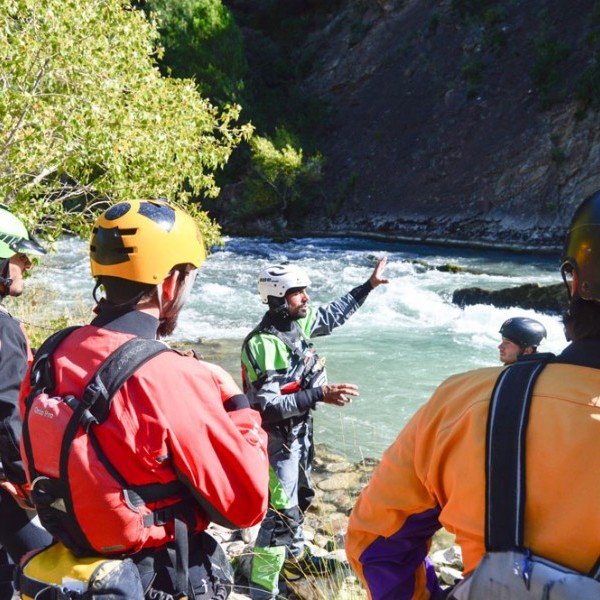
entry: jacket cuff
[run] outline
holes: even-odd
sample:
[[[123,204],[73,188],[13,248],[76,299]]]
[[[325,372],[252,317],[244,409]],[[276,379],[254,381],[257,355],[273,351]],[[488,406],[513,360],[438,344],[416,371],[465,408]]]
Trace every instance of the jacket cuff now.
[[[240,394],[231,397],[222,404],[227,412],[231,412],[247,408],[251,408],[247,396],[244,394]]]
[[[373,288],[368,279],[365,283],[351,290],[350,293],[358,303],[360,305],[362,305]]]
[[[323,392],[321,387],[307,389],[300,391],[295,394],[296,404],[299,410],[303,412],[315,408],[317,402],[323,400]]]

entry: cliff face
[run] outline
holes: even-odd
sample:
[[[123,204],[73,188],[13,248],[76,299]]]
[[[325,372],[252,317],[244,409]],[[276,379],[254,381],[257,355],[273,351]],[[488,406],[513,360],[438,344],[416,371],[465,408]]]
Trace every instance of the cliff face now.
[[[300,51],[313,57],[303,84],[306,90],[326,104],[329,109],[319,147],[328,160],[322,191],[324,212],[306,224],[308,228],[335,231],[371,231],[423,239],[489,243],[520,249],[559,248],[573,210],[586,196],[600,188],[600,120],[593,104],[576,98],[583,71],[594,61],[595,2],[590,0],[478,2],[474,0],[342,0],[323,3],[307,2],[304,10],[311,13],[312,29]]]

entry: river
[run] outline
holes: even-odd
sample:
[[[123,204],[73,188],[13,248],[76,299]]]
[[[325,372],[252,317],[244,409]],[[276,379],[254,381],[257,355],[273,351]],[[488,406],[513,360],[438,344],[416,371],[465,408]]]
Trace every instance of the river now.
[[[438,384],[451,373],[498,364],[499,327],[506,318],[517,315],[533,317],[545,324],[549,336],[539,349],[558,353],[566,344],[559,318],[522,309],[500,309],[483,305],[460,308],[450,302],[454,289],[473,286],[495,289],[527,283],[553,284],[559,282],[558,257],[515,255],[509,253],[339,238],[295,239],[279,243],[266,238],[226,238],[224,248],[215,249],[202,268],[189,301],[183,311],[173,339],[196,341],[205,357],[222,365],[240,382],[239,349],[245,335],[260,319],[266,307],[261,304],[256,285],[258,272],[267,265],[287,260],[305,267],[312,281],[309,290],[312,302],[318,305],[345,293],[368,278],[378,258],[388,256],[386,273],[391,282],[374,290],[360,310],[331,336],[315,339],[317,349],[326,359],[330,382],[352,382],[359,386],[360,397],[344,408],[321,405],[315,414],[316,442],[323,442],[352,460],[380,456],[417,408],[424,403]],[[56,252],[43,258],[41,268],[34,269],[32,279],[60,292],[59,302],[66,312],[82,302],[91,305],[92,282],[87,257],[87,245],[76,238],[60,239]],[[458,274],[425,268],[415,260],[433,266],[451,263],[465,269]]]

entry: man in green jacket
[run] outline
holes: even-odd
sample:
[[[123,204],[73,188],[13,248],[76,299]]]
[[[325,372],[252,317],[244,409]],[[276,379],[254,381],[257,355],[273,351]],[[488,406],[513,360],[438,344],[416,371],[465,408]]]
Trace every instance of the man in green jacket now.
[[[389,281],[381,276],[387,260],[379,260],[369,279],[340,298],[320,308],[309,307],[309,296],[305,288],[311,284],[307,272],[295,265],[275,265],[264,270],[259,277],[258,286],[261,299],[269,308],[260,323],[245,339],[242,349],[242,377],[245,391],[252,406],[261,412],[264,428],[267,432],[270,469],[270,505],[257,536],[250,579],[251,597],[257,600],[272,600],[279,592],[278,580],[281,570],[288,580],[297,579],[308,573],[323,573],[323,566],[305,550],[303,515],[311,503],[314,493],[310,478],[313,455],[312,410],[321,402],[342,407],[358,394],[358,386],[351,384],[328,384],[323,360],[319,357],[309,338],[331,334],[333,329],[343,324],[364,302],[373,289]]]

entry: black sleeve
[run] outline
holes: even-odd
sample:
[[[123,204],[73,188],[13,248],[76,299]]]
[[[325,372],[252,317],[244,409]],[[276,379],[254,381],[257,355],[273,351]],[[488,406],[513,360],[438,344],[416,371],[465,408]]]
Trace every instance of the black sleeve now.
[[[368,279],[365,283],[353,289],[349,292],[359,304],[362,305],[366,299],[368,295],[373,289]]]
[[[27,370],[27,342],[18,322],[8,315],[0,313],[0,458],[7,478],[12,482],[19,485],[26,483],[26,479],[23,464],[21,459],[19,445],[21,434],[21,423],[18,404],[20,387]]]

